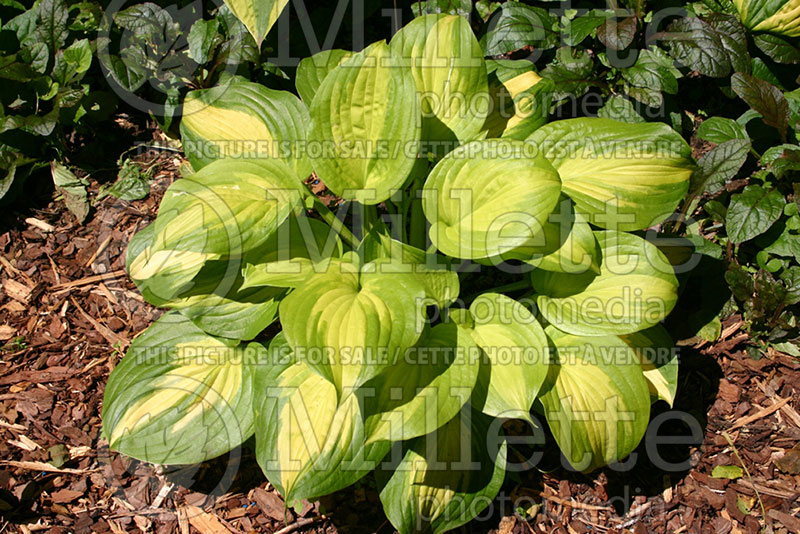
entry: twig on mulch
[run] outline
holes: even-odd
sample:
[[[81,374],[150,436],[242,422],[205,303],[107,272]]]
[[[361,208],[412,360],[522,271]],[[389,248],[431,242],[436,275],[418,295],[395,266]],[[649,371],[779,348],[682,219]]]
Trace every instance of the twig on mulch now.
[[[76,287],[92,284],[103,281],[117,279],[125,275],[125,270],[123,269],[111,272],[95,275],[72,281],[59,284],[52,287],[52,289],[58,292]]]
[[[739,419],[731,426],[729,430],[734,430],[740,428],[777,411],[789,402],[790,398],[785,398],[772,405],[759,411],[756,413]]]
[[[276,531],[274,534],[288,534],[306,526],[322,521],[327,520],[330,516],[323,514],[321,515],[309,518],[302,518],[291,524],[286,526],[281,529]]]
[[[81,307],[75,299],[71,298],[73,304],[79,312],[83,315],[86,320],[90,322],[99,333],[113,346],[119,344],[120,348],[126,346],[131,342],[128,340],[120,336],[105,326],[100,323],[85,311]]]
[[[77,474],[79,475],[86,474],[99,470],[97,469],[84,469],[62,468],[58,468],[50,464],[44,462],[26,461],[17,461],[5,460],[0,462],[0,464],[33,471],[49,472],[63,474]]]

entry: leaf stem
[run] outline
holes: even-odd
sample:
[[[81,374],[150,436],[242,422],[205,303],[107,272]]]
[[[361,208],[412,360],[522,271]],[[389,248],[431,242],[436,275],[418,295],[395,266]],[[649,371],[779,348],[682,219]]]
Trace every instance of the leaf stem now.
[[[341,237],[349,245],[356,250],[360,244],[360,242],[345,224],[315,195],[305,186],[304,190],[309,198],[313,199],[314,207],[319,214]]]

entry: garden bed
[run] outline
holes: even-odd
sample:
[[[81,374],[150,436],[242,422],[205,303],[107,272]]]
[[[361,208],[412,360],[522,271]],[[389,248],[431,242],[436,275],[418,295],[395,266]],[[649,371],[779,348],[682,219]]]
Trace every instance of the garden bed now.
[[[355,486],[285,514],[280,497],[263,477],[248,444],[225,457],[202,465],[166,470],[110,453],[100,434],[100,406],[106,380],[131,340],[157,318],[161,312],[145,303],[123,271],[125,250],[130,237],[153,219],[162,193],[176,178],[180,160],[174,153],[163,153],[151,164],[157,166],[149,197],[128,203],[109,196],[97,204],[85,223],[79,226],[60,201],[41,209],[5,215],[7,230],[0,235],[0,455],[0,509],[3,517],[0,532],[137,532],[218,534],[228,532],[393,532],[383,515],[371,475]],[[537,469],[507,479],[491,515],[468,524],[467,530],[508,533],[663,532],[757,533],[762,528],[759,495],[766,514],[766,525],[776,533],[800,532],[800,450],[791,448],[800,440],[800,362],[771,349],[754,360],[742,349],[748,338],[739,315],[724,320],[719,341],[683,347],[675,410],[690,414],[703,424],[702,443],[668,447],[661,452],[673,462],[688,460],[691,469],[667,473],[643,462],[626,474],[604,468],[589,475],[577,475],[558,469],[543,475]],[[741,464],[748,473],[733,481],[712,476],[713,467]],[[519,496],[529,496],[540,508],[516,510],[507,502]],[[684,425],[667,428],[675,435],[689,434]],[[545,456],[543,468],[557,467],[557,459]],[[667,406],[656,404],[653,415],[667,411]],[[724,434],[728,432],[737,450],[730,448]],[[647,439],[637,450],[644,459]],[[99,185],[92,181],[89,193],[96,194]],[[142,161],[152,160],[156,153],[142,155]]]

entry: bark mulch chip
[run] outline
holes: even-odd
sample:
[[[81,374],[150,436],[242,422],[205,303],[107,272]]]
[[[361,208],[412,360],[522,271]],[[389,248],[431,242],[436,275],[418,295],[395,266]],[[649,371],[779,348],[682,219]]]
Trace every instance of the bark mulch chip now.
[[[365,533],[394,531],[383,514],[372,476],[342,492],[286,510],[282,499],[260,473],[250,442],[231,455],[196,466],[164,467],[150,465],[111,452],[100,435],[101,400],[108,374],[120,360],[128,343],[162,313],[145,303],[124,272],[125,250],[131,235],[154,219],[162,193],[175,178],[178,162],[171,153],[161,163],[148,198],[130,203],[106,196],[82,226],[58,202],[34,213],[4,216],[10,221],[0,234],[0,532],[210,534],[261,532]],[[634,467],[607,468],[584,476],[564,469],[552,445],[529,451],[519,446],[516,453],[539,452],[541,469],[509,474],[499,497],[467,530],[505,534],[664,533],[754,534],[762,530],[781,534],[800,533],[800,362],[773,349],[754,361],[742,349],[747,337],[737,316],[723,323],[723,337],[716,344],[682,348],[680,382],[675,408],[654,404],[652,429],[637,451]],[[744,476],[731,480],[713,477],[715,466],[744,466]],[[505,426],[513,433],[525,434],[524,425],[511,421]],[[656,442],[657,435],[677,437],[673,443]]]

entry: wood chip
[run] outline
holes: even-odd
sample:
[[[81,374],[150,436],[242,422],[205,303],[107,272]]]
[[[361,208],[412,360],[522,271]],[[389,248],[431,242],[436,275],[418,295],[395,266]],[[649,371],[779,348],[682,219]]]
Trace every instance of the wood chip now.
[[[77,280],[66,282],[53,286],[52,289],[57,292],[68,289],[81,286],[93,284],[101,281],[116,280],[125,276],[125,269],[121,269],[116,271],[91,276]]]
[[[10,339],[15,336],[17,329],[9,325],[0,325],[0,341],[5,341]]]
[[[39,219],[32,217],[24,219],[26,223],[39,229],[47,233],[51,233],[55,231],[55,227],[48,223]]]
[[[27,286],[12,279],[5,279],[3,286],[6,295],[21,303],[26,305],[30,304],[32,289]]]
[[[97,331],[113,346],[118,345],[122,348],[127,346],[130,342],[130,341],[120,336],[105,326],[100,323],[86,312],[81,307],[73,297],[72,303],[76,308],[84,317],[88,321],[92,324]]]
[[[768,407],[761,410],[754,414],[738,419],[728,430],[733,430],[740,428],[775,412],[788,403],[790,399],[789,398],[785,398]]]
[[[62,468],[58,468],[50,464],[44,462],[30,461],[7,461],[0,461],[0,465],[6,465],[23,469],[34,471],[68,474],[85,474],[98,470],[96,469],[82,469]]]
[[[112,237],[110,234],[98,247],[92,256],[86,261],[85,266],[89,267],[106,248],[110,244]]]
[[[279,496],[272,492],[268,492],[262,488],[255,488],[252,493],[252,498],[264,514],[274,520],[279,521],[285,521],[287,516],[285,504]]]
[[[197,507],[189,505],[185,505],[183,509],[190,524],[202,534],[230,534],[229,530],[214,516]]]

